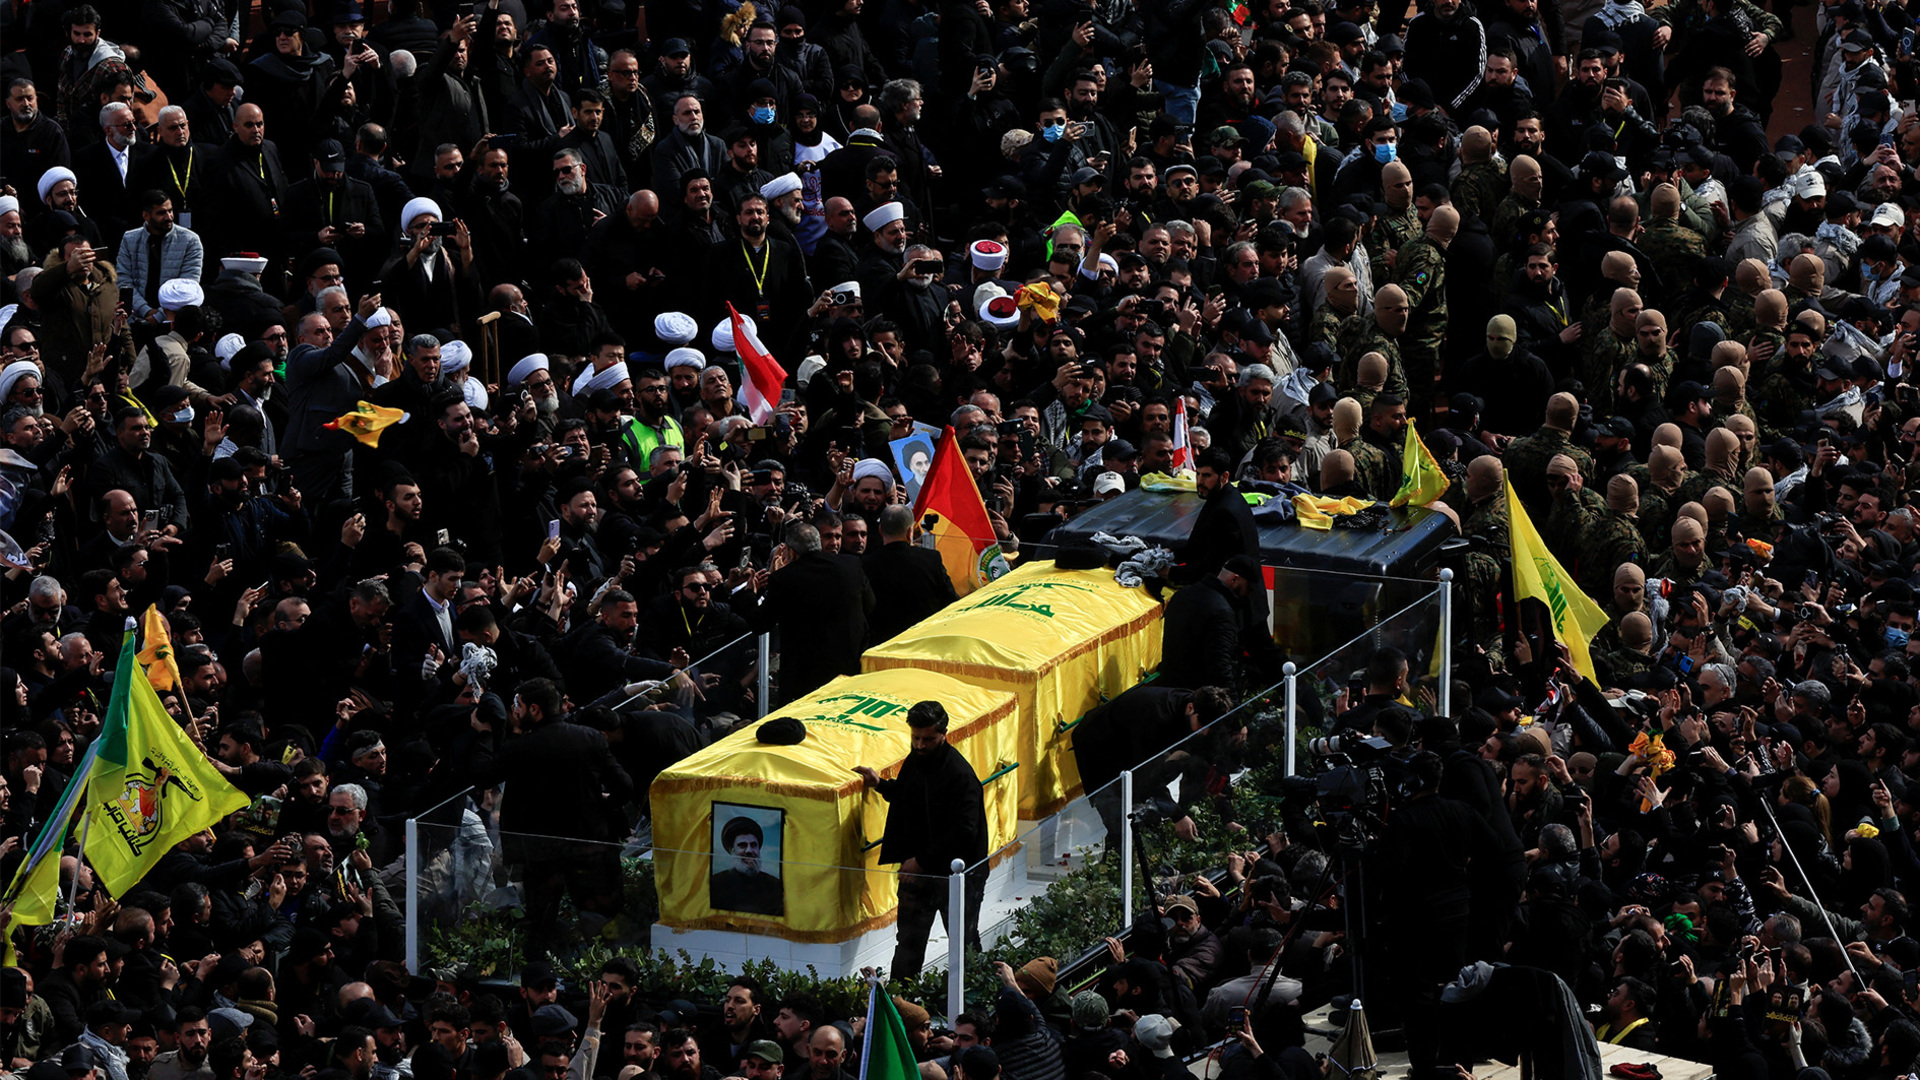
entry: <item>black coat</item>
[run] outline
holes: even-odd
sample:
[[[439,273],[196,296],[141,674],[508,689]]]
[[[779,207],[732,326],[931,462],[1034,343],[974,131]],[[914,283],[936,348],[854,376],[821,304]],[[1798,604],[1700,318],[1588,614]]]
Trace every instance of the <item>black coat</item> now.
[[[863,568],[876,596],[886,595],[889,602],[874,609],[870,625],[870,640],[876,644],[886,641],[957,600],[958,596],[938,554],[905,541],[888,542],[868,553],[863,561]]]
[[[111,259],[117,255],[118,245],[125,232],[141,225],[140,213],[134,205],[135,194],[130,186],[142,148],[130,147],[127,179],[123,180],[106,142],[100,141],[73,153],[73,170],[88,213],[98,223]]]
[[[1242,554],[1259,557],[1258,531],[1249,508],[1239,491],[1230,483],[1224,483],[1206,501],[1196,518],[1193,528],[1181,552],[1182,563],[1175,580],[1185,583],[1216,575],[1230,556]]]
[[[324,192],[315,179],[306,179],[289,186],[280,221],[285,234],[285,252],[296,261],[323,245],[317,233],[324,228],[332,226],[340,233],[330,246],[347,262],[341,269],[348,279],[350,289],[364,292],[389,252],[390,239],[386,222],[371,184],[344,176],[338,189]],[[365,233],[358,237],[346,235],[345,227],[351,224],[364,225]]]
[[[610,752],[603,733],[565,721],[549,721],[527,734],[508,742],[475,780],[476,786],[489,787],[506,780],[510,785],[524,784],[524,792],[502,811],[502,830],[516,833],[590,840],[618,839],[610,835],[608,807],[624,804],[632,792],[632,780]]]
[[[859,674],[861,652],[867,638],[869,614],[876,608],[875,594],[858,560],[819,551],[802,555],[772,575],[751,620],[756,629],[763,632],[776,628],[780,630],[781,680],[779,699],[784,702],[806,695],[837,676]]]
[[[1237,600],[1217,578],[1211,575],[1179,591],[1166,605],[1164,620],[1164,646],[1158,685],[1190,689],[1211,686],[1233,687],[1242,645],[1242,614]]]
[[[1193,728],[1184,711],[1193,694],[1187,689],[1164,685],[1164,679],[1135,687],[1088,713],[1073,732],[1073,750],[1085,789],[1093,792],[1119,777],[1120,773],[1155,757],[1190,734]],[[1192,799],[1198,792],[1188,793],[1183,783],[1182,792]]]
[[[989,839],[981,780],[963,754],[944,742],[936,750],[910,753],[896,778],[881,781],[876,790],[890,802],[880,858],[883,864],[901,863],[910,858],[918,862],[921,874],[948,874],[952,860],[958,858],[971,865],[986,857]]]

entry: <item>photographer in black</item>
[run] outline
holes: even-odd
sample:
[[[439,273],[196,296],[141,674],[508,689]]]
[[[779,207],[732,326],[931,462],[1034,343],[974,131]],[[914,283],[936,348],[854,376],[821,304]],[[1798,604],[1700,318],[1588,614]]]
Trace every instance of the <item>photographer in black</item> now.
[[[1184,839],[1196,839],[1199,833],[1188,809],[1205,798],[1214,798],[1230,810],[1230,779],[1246,741],[1246,726],[1237,717],[1223,724],[1215,724],[1234,704],[1227,690],[1213,685],[1192,690],[1155,683],[1138,685],[1085,715],[1074,734],[1073,747],[1082,782],[1111,839],[1118,837],[1127,817],[1142,803],[1172,804],[1166,812],[1175,822],[1175,832]],[[1134,769],[1133,806],[1123,806],[1118,780],[1122,771],[1152,759],[1148,767]],[[1168,784],[1177,777],[1180,781],[1179,801],[1170,801]],[[1110,840],[1109,850],[1118,851],[1117,840]]]

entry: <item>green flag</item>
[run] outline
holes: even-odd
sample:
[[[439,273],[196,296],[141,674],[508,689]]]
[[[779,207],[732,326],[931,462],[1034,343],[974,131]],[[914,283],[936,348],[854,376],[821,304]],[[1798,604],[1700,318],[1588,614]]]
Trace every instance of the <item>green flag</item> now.
[[[902,1019],[891,997],[882,992],[881,985],[877,980],[870,986],[870,998],[861,1059],[860,1080],[918,1080],[919,1068]]]
[[[90,774],[82,812],[90,818],[83,852],[110,896],[118,898],[138,882],[173,846],[250,803],[248,797],[231,786],[163,707],[137,657],[131,633],[123,644],[107,714],[98,741],[99,757]]]

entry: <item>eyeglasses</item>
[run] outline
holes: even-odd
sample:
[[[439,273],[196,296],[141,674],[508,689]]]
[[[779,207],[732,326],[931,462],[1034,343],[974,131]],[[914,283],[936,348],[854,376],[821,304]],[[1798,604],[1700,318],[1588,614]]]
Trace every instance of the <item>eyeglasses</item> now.
[[[37,341],[27,341],[18,343],[13,346],[14,351],[24,353],[36,353],[40,350]]]
[[[284,341],[288,339],[288,333],[284,331],[266,334],[262,336],[262,340],[273,341]],[[343,280],[337,277],[332,280]]]
[[[345,815],[357,812],[357,808],[351,807],[330,806],[328,809],[329,815]]]
[[[711,587],[707,582],[690,582],[682,586],[683,591],[711,592]]]

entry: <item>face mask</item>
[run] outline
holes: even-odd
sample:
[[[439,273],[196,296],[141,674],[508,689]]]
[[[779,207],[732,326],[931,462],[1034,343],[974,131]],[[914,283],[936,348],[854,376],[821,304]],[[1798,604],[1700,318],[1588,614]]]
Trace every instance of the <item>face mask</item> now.
[[[1381,144],[1373,146],[1373,157],[1379,164],[1383,165],[1393,162],[1397,157],[1397,144]]]
[[[1887,646],[1896,649],[1904,649],[1909,641],[1909,633],[1904,629],[1893,627],[1887,627],[1884,631],[1884,639]]]
[[[1059,140],[1064,133],[1065,127],[1063,122],[1049,123],[1041,128],[1041,134],[1044,141],[1051,143]]]
[[[1390,113],[1392,118],[1396,124],[1404,123],[1407,118],[1408,110],[1406,104],[1399,102],[1395,102],[1390,109]]]
[[[775,110],[772,106],[754,107],[749,113],[755,124],[766,125],[772,124],[775,119]]]
[[[188,424],[192,422],[195,417],[195,410],[188,404],[172,415],[171,419],[175,422],[181,424]]]

